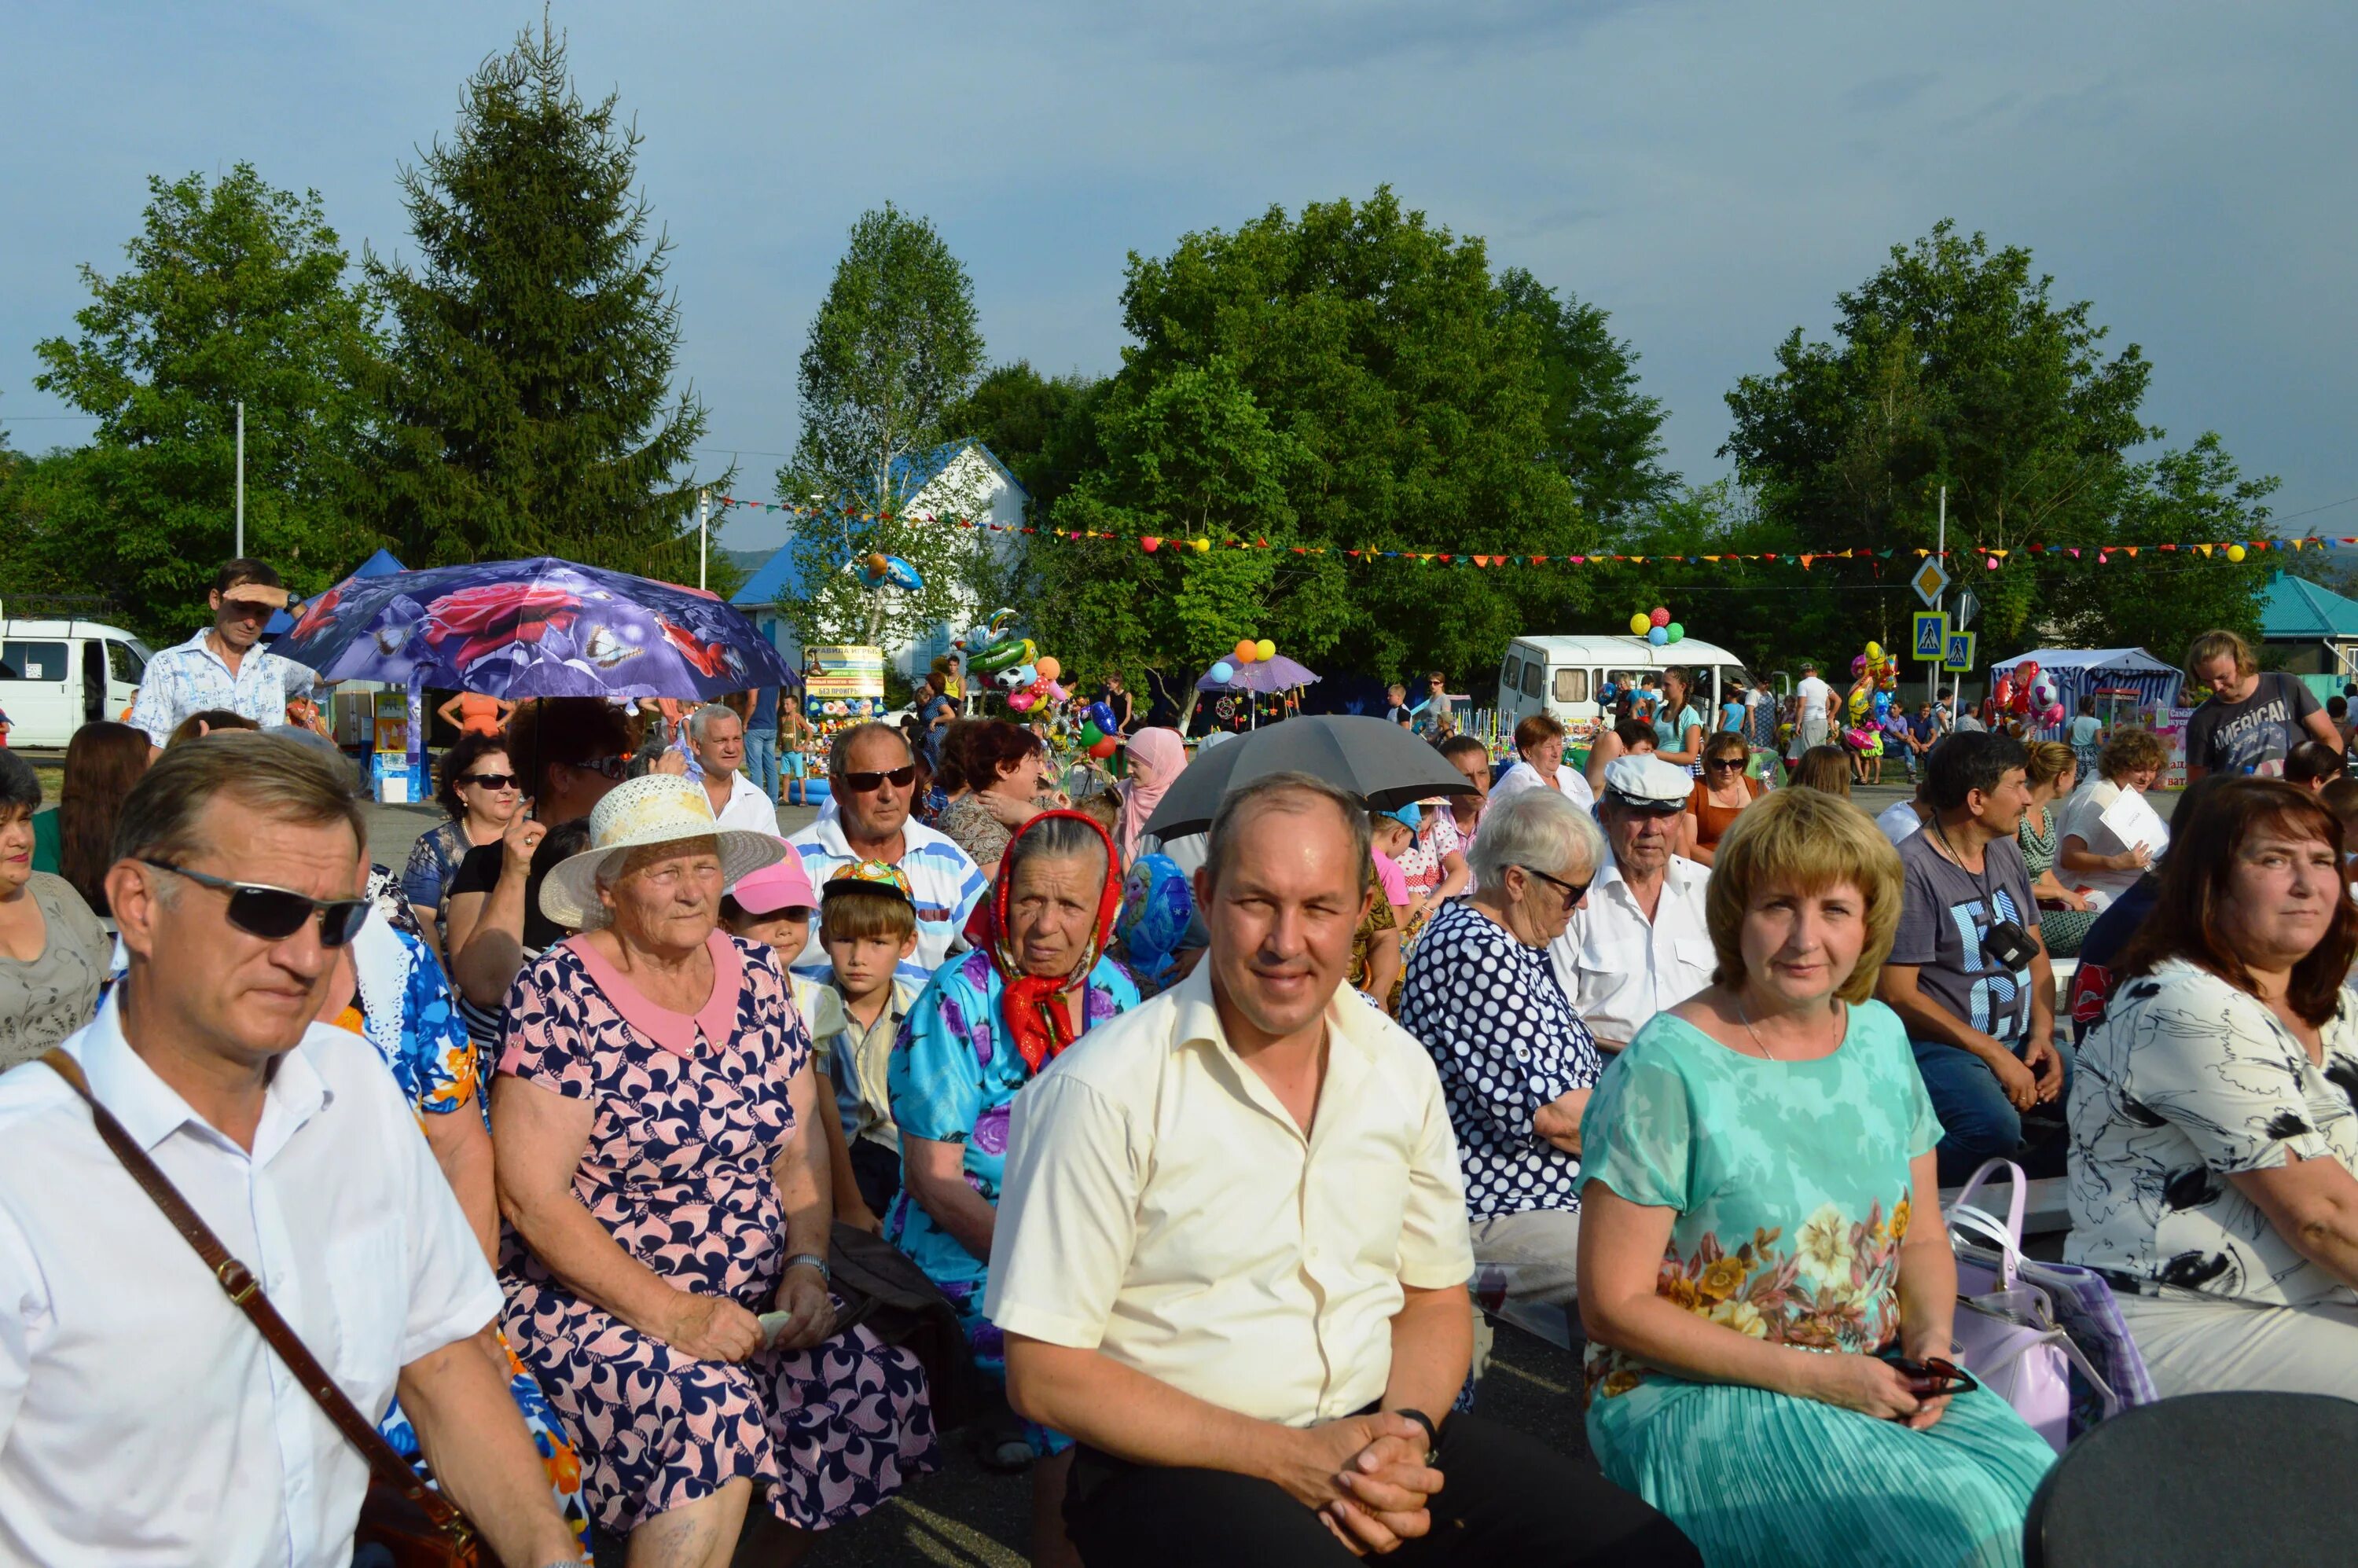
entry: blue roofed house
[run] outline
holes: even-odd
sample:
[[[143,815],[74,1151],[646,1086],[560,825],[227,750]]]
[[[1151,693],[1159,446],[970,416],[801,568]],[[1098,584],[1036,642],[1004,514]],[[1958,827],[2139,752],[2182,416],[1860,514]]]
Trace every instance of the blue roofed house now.
[[[2262,599],[2261,622],[2263,642],[2281,655],[2279,667],[2303,677],[2320,695],[2339,691],[2343,684],[2358,678],[2358,601],[2302,578],[2278,571],[2271,576]]]
[[[1006,530],[990,537],[993,549],[1004,560],[1014,557],[1027,516],[1030,493],[988,447],[969,437],[894,459],[892,468],[892,491],[901,497],[900,514],[966,518]],[[802,642],[784,608],[806,592],[791,540],[759,566],[730,600],[746,612],[792,666],[802,665]],[[934,659],[950,652],[952,641],[979,616],[982,607],[963,595],[959,613],[884,648],[887,664],[911,680],[926,670]]]

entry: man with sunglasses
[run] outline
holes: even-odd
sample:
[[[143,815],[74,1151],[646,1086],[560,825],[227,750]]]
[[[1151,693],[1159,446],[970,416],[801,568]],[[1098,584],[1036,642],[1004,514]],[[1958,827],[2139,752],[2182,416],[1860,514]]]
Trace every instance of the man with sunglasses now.
[[[59,1065],[27,1066],[0,1080],[0,1559],[12,1563],[271,1563],[314,1568],[348,1563],[370,1469],[227,1294],[259,1292],[364,1416],[383,1411],[396,1387],[449,1493],[503,1563],[578,1563],[535,1448],[481,1337],[503,1308],[498,1282],[391,1075],[366,1040],[317,1022],[342,950],[369,914],[361,810],[330,762],[285,738],[237,731],[173,748],[124,798],[106,884],[129,967],[93,1022],[66,1042]],[[236,1260],[212,1270],[131,1174],[74,1081],[79,1081]]]
[[[821,817],[787,840],[799,853],[813,884],[822,886],[842,867],[873,860],[893,864],[908,878],[917,914],[917,949],[898,964],[898,975],[922,985],[952,952],[964,950],[963,927],[989,885],[972,858],[949,838],[910,816],[916,771],[909,744],[898,730],[882,722],[867,722],[846,729],[834,738],[828,754],[828,784],[838,812]],[[831,974],[827,956],[814,935],[793,963],[794,973],[822,982]]]
[[[309,691],[316,681],[312,670],[256,647],[271,613],[287,604],[288,595],[274,568],[260,560],[241,557],[224,564],[217,573],[208,599],[214,624],[181,643],[159,652],[146,664],[129,722],[147,734],[154,751],[159,753],[174,730],[188,716],[209,709],[230,709],[265,727],[287,723],[287,700]]]
[[[1715,962],[1704,912],[1709,869],[1673,852],[1693,792],[1693,780],[1683,768],[1641,753],[1619,758],[1606,767],[1604,794],[1595,811],[1611,851],[1583,907],[1550,946],[1551,959],[1564,992],[1606,1052],[1619,1051],[1651,1016],[1686,1000],[1710,984]]]

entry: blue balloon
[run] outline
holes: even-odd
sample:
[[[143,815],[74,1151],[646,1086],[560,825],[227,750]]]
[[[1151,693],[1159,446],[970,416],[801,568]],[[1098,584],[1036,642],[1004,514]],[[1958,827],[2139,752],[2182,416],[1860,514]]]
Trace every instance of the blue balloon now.
[[[1668,629],[1663,626],[1656,626],[1650,628],[1646,638],[1651,645],[1658,647],[1667,645],[1669,639]]]
[[[923,576],[914,566],[904,558],[889,555],[886,558],[887,568],[883,580],[892,587],[905,591],[918,591],[924,588]]]
[[[1151,985],[1171,973],[1176,950],[1190,926],[1195,907],[1187,876],[1171,858],[1158,854],[1142,855],[1125,875],[1122,899],[1115,927],[1131,969]]]
[[[1216,683],[1226,685],[1232,681],[1235,674],[1234,666],[1226,661],[1215,663],[1209,673]]]

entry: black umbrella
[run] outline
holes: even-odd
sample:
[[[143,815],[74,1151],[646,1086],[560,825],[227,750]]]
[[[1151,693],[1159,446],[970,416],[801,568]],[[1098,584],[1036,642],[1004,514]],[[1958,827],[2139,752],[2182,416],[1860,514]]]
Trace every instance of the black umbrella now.
[[[1315,716],[1292,719],[1200,752],[1170,787],[1145,827],[1148,832],[1170,839],[1207,829],[1225,794],[1261,777],[1283,772],[1302,772],[1360,795],[1375,808],[1388,810],[1435,795],[1476,793],[1475,786],[1425,741],[1397,724],[1368,717]]]

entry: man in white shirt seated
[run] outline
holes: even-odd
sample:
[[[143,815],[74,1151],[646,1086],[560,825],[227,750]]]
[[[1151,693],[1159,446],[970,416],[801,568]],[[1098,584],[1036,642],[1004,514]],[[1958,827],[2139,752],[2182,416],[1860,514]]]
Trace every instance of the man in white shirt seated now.
[[[1346,1565],[1369,1552],[1406,1564],[1699,1563],[1678,1530],[1639,1500],[1525,1436],[1450,1411],[1470,1364],[1472,1253],[1458,1160],[1437,1073],[1422,1045],[1344,985],[1353,934],[1371,887],[1367,813],[1357,799],[1303,774],[1274,774],[1224,799],[1196,883],[1211,941],[1206,959],[1185,981],[1079,1040],[1016,1099],[985,1311],[1006,1333],[1010,1398],[1021,1413],[1078,1440],[1064,1517],[1087,1565]]]
[[[46,1564],[182,1563],[234,1568],[340,1568],[349,1561],[369,1469],[235,1303],[234,1292],[260,1290],[368,1422],[382,1416],[396,1389],[445,1491],[503,1563],[579,1564],[580,1558],[486,1335],[503,1303],[496,1280],[386,1064],[361,1035],[315,1023],[343,946],[365,915],[362,819],[342,782],[306,747],[272,736],[232,732],[174,747],[124,798],[106,886],[129,968],[94,1021],[62,1046],[91,1090],[232,1254],[217,1277],[101,1138],[89,1106],[55,1067],[29,1064],[0,1078],[0,1562]]]
[[[702,773],[702,783],[719,825],[777,836],[779,826],[775,806],[763,789],[745,773],[745,734],[742,718],[733,709],[718,702],[698,707],[686,720],[687,740]]]
[[[1676,837],[1694,785],[1684,769],[1648,754],[1618,758],[1606,767],[1605,793],[1595,810],[1612,854],[1565,931],[1550,944],[1550,957],[1564,992],[1604,1051],[1618,1052],[1648,1020],[1700,991],[1710,983],[1715,962],[1704,914],[1709,868],[1673,853]]]

